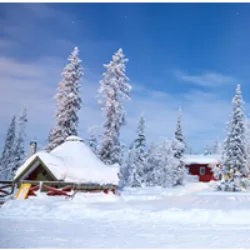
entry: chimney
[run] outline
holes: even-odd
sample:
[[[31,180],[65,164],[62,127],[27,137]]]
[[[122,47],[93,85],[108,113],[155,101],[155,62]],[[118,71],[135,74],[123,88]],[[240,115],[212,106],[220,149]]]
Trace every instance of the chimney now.
[[[31,140],[33,141],[30,141],[30,155],[32,155],[36,153],[37,149],[37,142],[35,140]]]

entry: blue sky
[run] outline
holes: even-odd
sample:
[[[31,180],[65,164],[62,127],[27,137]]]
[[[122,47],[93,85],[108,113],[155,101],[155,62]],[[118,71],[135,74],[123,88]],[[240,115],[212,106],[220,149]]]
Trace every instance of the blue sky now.
[[[188,144],[197,152],[203,151],[206,144],[212,146],[217,137],[223,140],[225,125],[231,110],[231,102],[237,82],[241,84],[246,105],[246,115],[249,111],[250,49],[249,43],[250,33],[248,25],[250,18],[250,4],[244,4],[138,4],[121,3],[113,4],[88,4],[84,3],[70,4],[1,4],[0,28],[4,31],[0,35],[0,121],[0,141],[2,142],[12,115],[19,112],[22,105],[27,105],[29,117],[28,139],[36,137],[43,146],[48,132],[53,125],[55,104],[53,97],[58,83],[61,79],[60,75],[74,46],[79,46],[85,74],[82,80],[82,93],[84,105],[80,113],[80,133],[84,138],[89,127],[103,124],[103,116],[97,103],[96,92],[104,70],[103,64],[109,62],[114,52],[121,47],[128,58],[127,73],[133,87],[132,100],[126,103],[128,124],[122,131],[122,140],[128,144],[133,138],[137,121],[141,113],[144,113],[147,121],[147,131],[148,141],[156,140],[163,136],[172,137],[175,126],[178,107],[181,106],[183,110],[183,127]]]

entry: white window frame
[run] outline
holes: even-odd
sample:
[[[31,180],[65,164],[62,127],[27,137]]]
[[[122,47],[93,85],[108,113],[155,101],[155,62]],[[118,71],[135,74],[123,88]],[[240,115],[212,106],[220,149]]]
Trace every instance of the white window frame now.
[[[199,174],[202,176],[205,175],[206,171],[206,170],[205,166],[201,166],[199,170]]]

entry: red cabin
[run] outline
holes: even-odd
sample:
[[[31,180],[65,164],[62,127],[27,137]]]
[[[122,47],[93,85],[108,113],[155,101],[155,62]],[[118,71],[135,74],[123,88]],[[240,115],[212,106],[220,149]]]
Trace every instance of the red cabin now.
[[[212,180],[216,180],[216,178],[214,176],[210,166],[213,165],[219,165],[219,161],[220,157],[219,155],[186,155],[184,159],[184,162],[186,167],[189,171],[189,174],[199,176],[199,181],[204,182],[208,182]]]

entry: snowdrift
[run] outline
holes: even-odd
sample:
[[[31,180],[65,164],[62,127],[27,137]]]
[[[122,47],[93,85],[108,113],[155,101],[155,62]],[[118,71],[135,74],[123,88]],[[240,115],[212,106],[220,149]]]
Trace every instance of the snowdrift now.
[[[160,222],[164,224],[189,224],[220,225],[250,225],[249,208],[250,210],[250,193],[244,193],[244,195],[238,195],[238,193],[227,193],[213,192],[209,191],[209,185],[202,183],[189,183],[184,187],[173,188],[165,189],[161,188],[125,189],[120,197],[109,194],[77,194],[73,200],[69,200],[62,197],[48,197],[42,193],[37,197],[22,201],[14,200],[6,202],[0,210],[0,219],[14,219],[16,218],[26,220],[27,218],[34,220],[62,220],[73,221],[90,219],[95,220],[122,221],[137,221],[138,223],[142,221]]]

